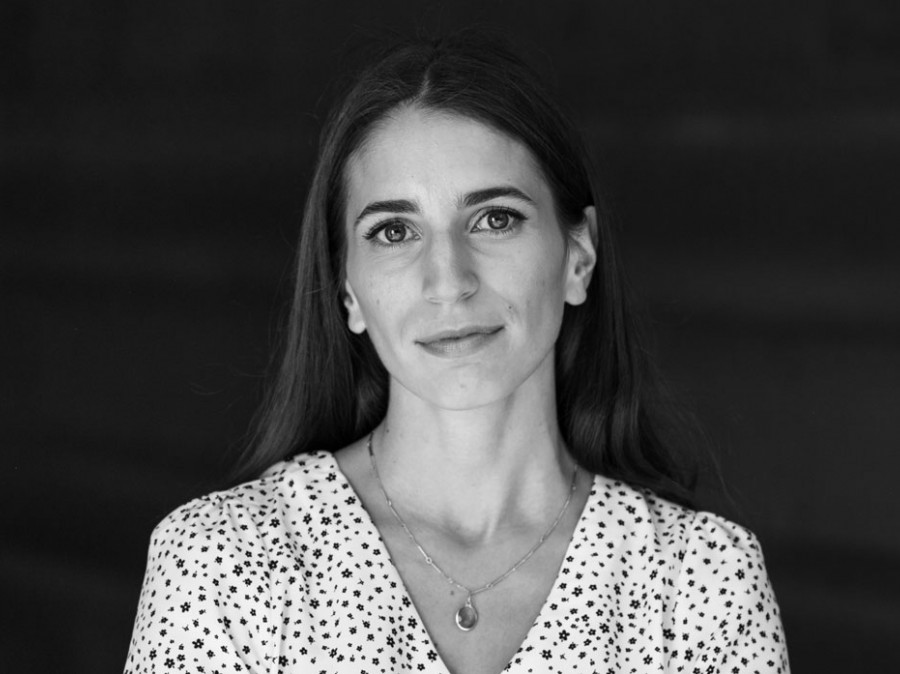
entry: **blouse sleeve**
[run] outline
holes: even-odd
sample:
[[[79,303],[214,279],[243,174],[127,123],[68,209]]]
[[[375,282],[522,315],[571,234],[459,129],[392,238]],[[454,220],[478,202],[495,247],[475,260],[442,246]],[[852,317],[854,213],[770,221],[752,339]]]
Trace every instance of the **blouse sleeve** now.
[[[786,674],[790,672],[785,640],[778,606],[766,571],[761,549],[754,535],[741,527],[709,513],[698,513],[695,518],[682,562],[674,608],[673,633],[667,635],[673,647],[669,670],[674,672],[735,674],[739,673]]]
[[[271,612],[268,578],[270,571],[265,545],[248,509],[224,492],[199,499],[175,511],[157,526],[152,535],[145,575],[125,670],[126,674],[161,672],[267,672],[272,662],[273,635],[277,630]]]

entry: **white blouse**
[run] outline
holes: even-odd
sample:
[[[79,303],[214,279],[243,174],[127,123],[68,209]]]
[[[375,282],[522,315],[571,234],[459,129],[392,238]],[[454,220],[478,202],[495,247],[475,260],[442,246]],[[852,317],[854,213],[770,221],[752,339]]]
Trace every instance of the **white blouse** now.
[[[330,452],[320,451],[277,464],[263,478],[195,500],[170,513],[154,531],[125,674],[157,672],[347,673],[418,672],[448,674],[375,527]],[[778,608],[755,537],[743,528],[710,513],[694,512],[633,487],[597,475],[555,583],[529,632],[504,671],[509,673],[614,672],[790,672]]]

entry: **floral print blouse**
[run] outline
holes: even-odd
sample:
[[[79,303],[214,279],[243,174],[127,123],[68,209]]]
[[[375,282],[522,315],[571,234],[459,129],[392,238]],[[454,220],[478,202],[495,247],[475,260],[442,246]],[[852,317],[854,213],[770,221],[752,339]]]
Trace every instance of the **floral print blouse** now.
[[[125,672],[131,674],[158,672],[309,674],[318,673],[449,672],[432,642],[373,523],[331,454],[322,450],[279,463],[261,479],[197,499],[172,512],[154,530]],[[512,674],[585,672],[788,673],[790,668],[779,613],[757,540],[750,532],[714,514],[689,510],[631,486],[597,475],[554,585],[534,623],[504,671]]]

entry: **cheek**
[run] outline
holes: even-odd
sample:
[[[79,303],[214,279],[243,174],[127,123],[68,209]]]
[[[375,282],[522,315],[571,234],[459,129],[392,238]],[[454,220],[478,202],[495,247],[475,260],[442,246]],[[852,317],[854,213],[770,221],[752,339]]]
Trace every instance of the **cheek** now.
[[[365,318],[368,325],[374,326],[380,324],[383,318],[382,304],[382,300],[378,293],[376,288],[369,286],[360,296],[360,308]]]
[[[396,333],[401,329],[403,320],[403,309],[406,301],[401,287],[375,275],[371,275],[368,283],[364,278],[360,280],[363,289],[358,294],[360,309],[372,337],[377,341],[381,337],[383,341],[389,343],[391,339],[397,337]]]
[[[530,313],[551,314],[560,309],[564,302],[564,292],[563,275],[556,264],[539,264],[534,267],[531,273],[521,275],[521,277],[512,280],[510,287],[522,298],[522,304]]]

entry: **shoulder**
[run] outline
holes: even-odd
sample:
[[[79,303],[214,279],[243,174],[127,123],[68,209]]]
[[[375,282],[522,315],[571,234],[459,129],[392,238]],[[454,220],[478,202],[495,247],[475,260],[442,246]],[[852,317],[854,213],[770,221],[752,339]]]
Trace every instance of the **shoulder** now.
[[[741,557],[749,559],[761,559],[761,550],[754,534],[742,526],[714,513],[694,510],[660,497],[651,491],[598,475],[595,479],[594,488],[596,501],[610,519],[632,537],[645,538],[658,550],[667,552],[679,561],[691,554],[702,554],[704,558]]]
[[[155,527],[151,541],[151,551],[163,552],[195,550],[206,551],[212,542],[220,552],[224,548],[240,548],[252,544],[258,552],[284,540],[278,534],[291,526],[298,517],[302,518],[304,510],[314,505],[324,487],[335,480],[335,465],[329,452],[319,451],[276,463],[259,478],[228,489],[211,493],[195,499],[175,509]]]
[[[761,548],[755,535],[740,525],[713,513],[693,510],[659,497],[650,491],[599,476],[595,479],[593,504],[596,510],[593,520],[596,531],[606,533],[607,558],[618,560],[616,568],[617,586],[624,596],[643,596],[650,584],[661,601],[661,632],[665,639],[664,649],[670,661],[693,671],[729,671],[737,662],[746,663],[740,671],[789,672],[779,610],[766,570]]]
[[[175,655],[192,671],[202,671],[208,666],[216,671],[253,669],[268,672],[274,660],[279,608],[302,596],[296,551],[304,545],[303,511],[309,509],[333,480],[334,461],[323,451],[278,464],[259,479],[195,499],[171,512],[154,530],[128,658],[127,672],[156,672],[158,666],[174,667]]]

